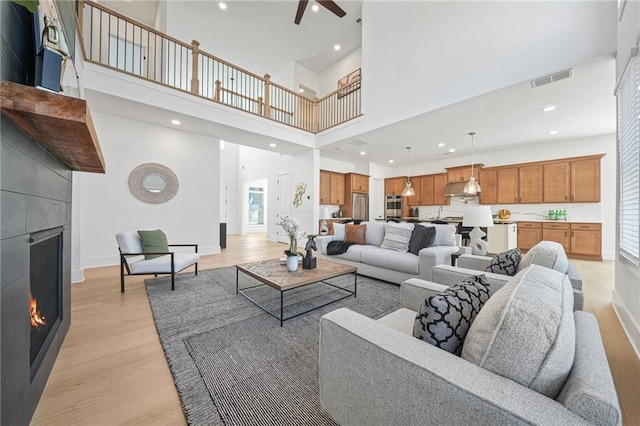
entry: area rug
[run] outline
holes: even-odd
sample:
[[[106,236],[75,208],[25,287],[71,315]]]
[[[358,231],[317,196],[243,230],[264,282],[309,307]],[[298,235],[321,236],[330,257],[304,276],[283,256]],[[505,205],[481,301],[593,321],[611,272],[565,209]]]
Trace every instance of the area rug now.
[[[170,277],[149,279],[145,281],[157,330],[175,382],[188,423],[192,425],[334,425],[333,420],[320,408],[318,376],[319,317],[343,306],[372,318],[378,318],[399,308],[399,289],[398,285],[358,276],[357,298],[350,297],[287,321],[280,328],[279,321],[267,314],[244,297],[235,293],[236,268],[230,267],[201,271],[198,276],[183,273],[176,278],[175,292],[170,290]],[[314,284],[285,293],[285,317],[343,296],[345,292],[324,284]],[[279,310],[280,296],[278,291],[265,286],[251,290],[251,296],[274,311]],[[348,275],[329,280],[339,286],[353,289],[353,275]],[[240,273],[240,288],[254,287],[259,282]]]

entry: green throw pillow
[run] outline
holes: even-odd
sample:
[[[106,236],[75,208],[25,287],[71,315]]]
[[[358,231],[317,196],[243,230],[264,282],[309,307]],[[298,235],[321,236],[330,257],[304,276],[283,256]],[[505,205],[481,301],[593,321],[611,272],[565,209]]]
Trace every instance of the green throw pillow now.
[[[146,253],[161,252],[168,252],[168,243],[166,235],[160,230],[139,230],[138,233],[140,237],[142,245],[142,251]],[[145,259],[152,259],[161,256],[159,255],[145,255]]]

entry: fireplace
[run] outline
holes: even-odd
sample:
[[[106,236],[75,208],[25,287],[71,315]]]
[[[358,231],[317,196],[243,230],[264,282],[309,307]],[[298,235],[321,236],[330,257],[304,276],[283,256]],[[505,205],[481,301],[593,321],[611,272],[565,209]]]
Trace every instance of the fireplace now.
[[[62,303],[63,243],[63,227],[58,227],[38,232],[30,235],[30,284],[29,307],[30,333],[30,366],[32,379],[37,371],[61,322],[63,314]]]

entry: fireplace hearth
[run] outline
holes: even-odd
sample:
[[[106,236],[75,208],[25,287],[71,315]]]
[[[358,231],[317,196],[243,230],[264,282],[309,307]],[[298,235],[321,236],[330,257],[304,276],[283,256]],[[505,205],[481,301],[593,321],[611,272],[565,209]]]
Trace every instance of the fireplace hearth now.
[[[53,337],[60,324],[63,314],[62,300],[63,242],[63,227],[57,227],[30,235],[30,286],[29,305],[30,337],[30,357],[31,379],[35,375],[51,343]]]

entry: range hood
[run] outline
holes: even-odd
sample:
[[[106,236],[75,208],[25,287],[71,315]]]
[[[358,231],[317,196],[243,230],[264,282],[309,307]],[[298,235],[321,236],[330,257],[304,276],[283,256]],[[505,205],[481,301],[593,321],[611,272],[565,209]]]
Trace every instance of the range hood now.
[[[445,192],[445,196],[450,197],[470,197],[470,195],[464,193],[464,188],[468,182],[464,181],[458,182],[451,182],[446,185]]]

